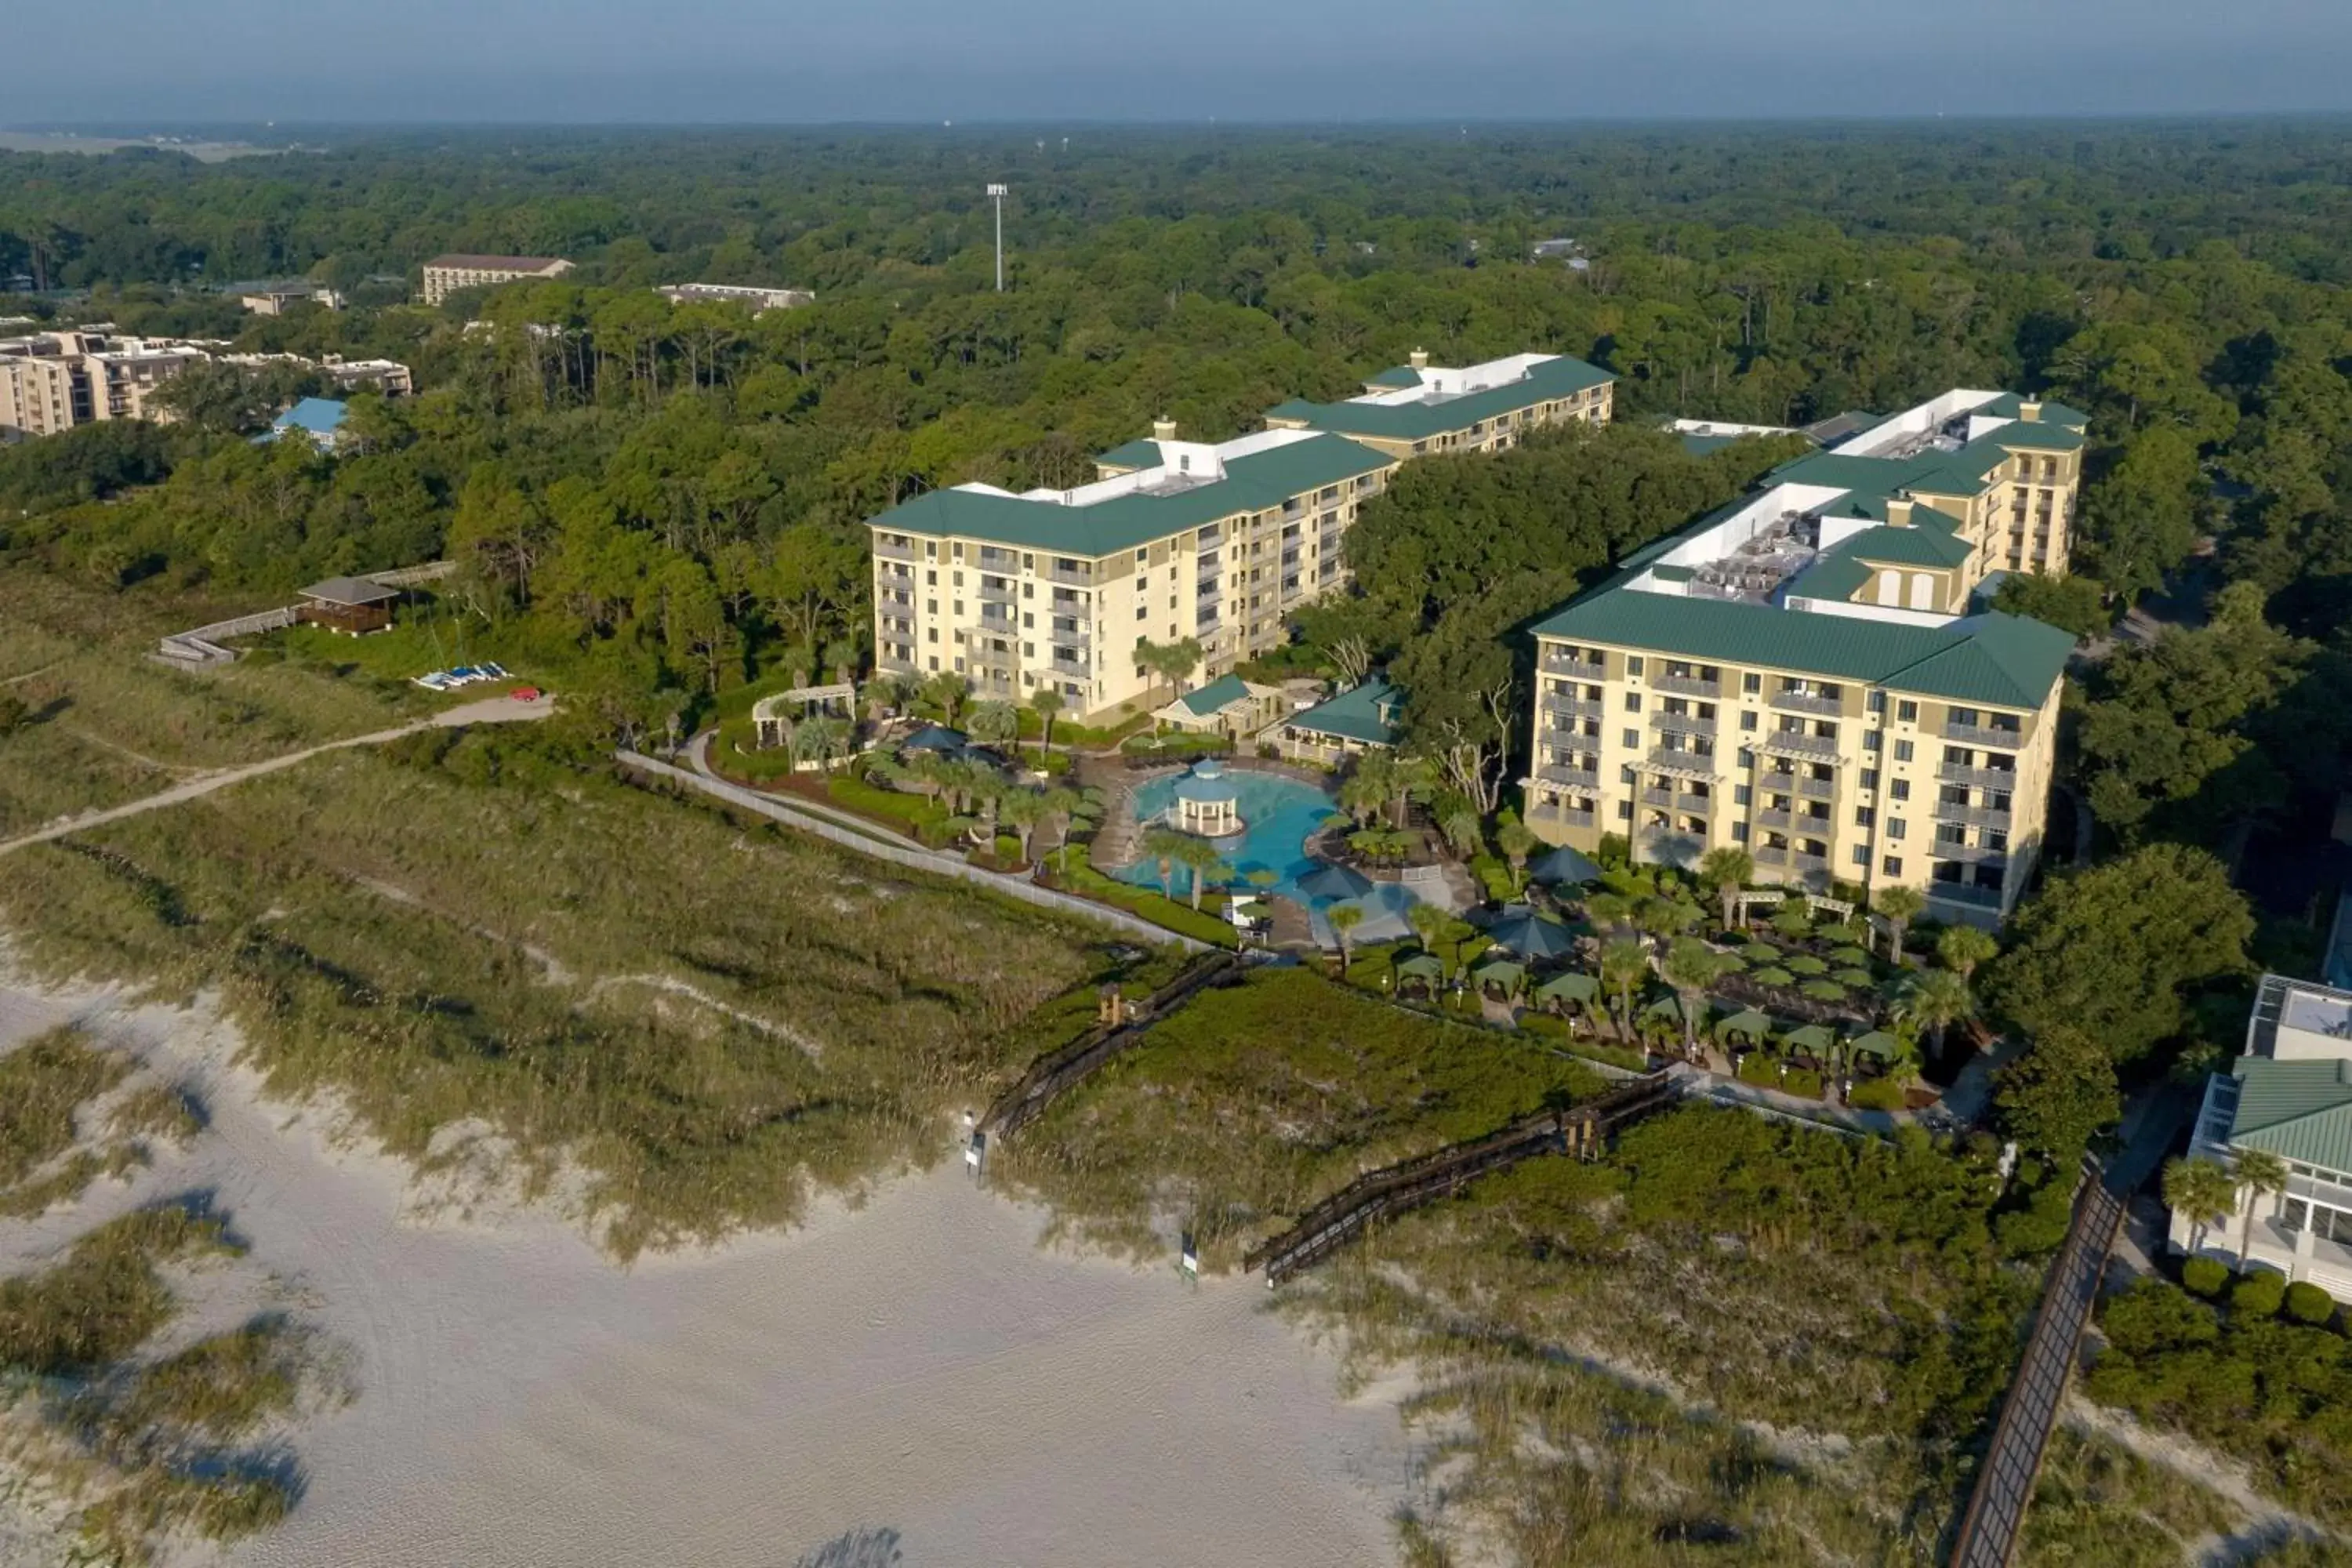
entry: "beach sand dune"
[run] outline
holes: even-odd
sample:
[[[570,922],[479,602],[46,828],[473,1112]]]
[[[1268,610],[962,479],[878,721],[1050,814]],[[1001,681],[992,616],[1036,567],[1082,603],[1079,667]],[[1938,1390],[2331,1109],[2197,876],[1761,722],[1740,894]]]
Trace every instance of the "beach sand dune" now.
[[[290,1521],[229,1555],[255,1568],[699,1564],[718,1568],[927,1568],[930,1564],[1381,1564],[1396,1559],[1389,1515],[1402,1498],[1410,1457],[1392,1404],[1337,1398],[1333,1361],[1266,1311],[1259,1281],[1205,1281],[1038,1248],[1045,1215],[975,1189],[956,1164],[887,1184],[857,1211],[828,1205],[805,1230],[618,1269],[551,1215],[509,1209],[488,1219],[418,1221],[402,1166],[338,1144],[228,1063],[235,1037],[207,1016],[20,992],[0,1003],[0,1040],[76,1016],[198,1082],[214,1119],[203,1140],[106,1207],[161,1192],[208,1186],[254,1252],[351,1356],[358,1399],[297,1435],[310,1489]]]

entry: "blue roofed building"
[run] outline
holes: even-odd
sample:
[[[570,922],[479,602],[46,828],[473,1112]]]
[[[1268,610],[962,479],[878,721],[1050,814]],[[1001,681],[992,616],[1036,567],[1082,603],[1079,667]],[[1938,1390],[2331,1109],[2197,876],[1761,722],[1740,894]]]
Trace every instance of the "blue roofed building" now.
[[[348,412],[348,404],[339,400],[306,396],[272,422],[271,439],[281,439],[294,434],[309,440],[320,450],[331,451],[338,446]]]

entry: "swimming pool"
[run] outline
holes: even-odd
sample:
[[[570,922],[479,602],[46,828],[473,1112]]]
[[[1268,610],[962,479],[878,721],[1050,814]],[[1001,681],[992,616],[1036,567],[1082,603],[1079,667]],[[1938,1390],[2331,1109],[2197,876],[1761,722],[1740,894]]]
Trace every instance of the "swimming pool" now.
[[[1234,786],[1244,831],[1233,840],[1216,840],[1222,870],[1211,873],[1211,886],[1230,883],[1239,889],[1252,888],[1251,872],[1272,872],[1276,880],[1258,890],[1293,900],[1308,909],[1318,941],[1329,939],[1322,911],[1336,902],[1353,901],[1365,910],[1366,919],[1355,934],[1358,941],[1381,941],[1411,931],[1402,911],[1419,900],[1398,883],[1381,883],[1358,900],[1311,898],[1299,890],[1298,879],[1325,863],[1305,854],[1305,841],[1322,823],[1341,816],[1323,788],[1280,774],[1235,768],[1224,775]],[[1161,819],[1173,801],[1175,788],[1185,773],[1149,781],[1136,789],[1133,805],[1137,821],[1149,826]],[[1118,874],[1121,880],[1155,889],[1160,886],[1158,859],[1146,855]],[[1189,897],[1189,871],[1180,865],[1171,874],[1176,898]]]

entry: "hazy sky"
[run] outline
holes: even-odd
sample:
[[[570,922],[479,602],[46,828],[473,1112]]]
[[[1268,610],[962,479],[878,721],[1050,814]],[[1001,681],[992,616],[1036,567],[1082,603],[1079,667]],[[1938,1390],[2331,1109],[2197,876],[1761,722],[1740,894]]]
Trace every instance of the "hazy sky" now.
[[[2352,110],[2352,0],[21,0],[0,26],[0,55],[9,58],[0,122],[92,121],[138,114],[183,119],[742,121],[1206,119],[1267,120],[2112,113]]]

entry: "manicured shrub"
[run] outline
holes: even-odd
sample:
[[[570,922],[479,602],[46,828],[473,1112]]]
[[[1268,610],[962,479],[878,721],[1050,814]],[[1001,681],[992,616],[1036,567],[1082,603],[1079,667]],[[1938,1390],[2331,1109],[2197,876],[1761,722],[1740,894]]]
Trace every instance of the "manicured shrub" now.
[[[2287,1282],[2283,1275],[2262,1271],[2241,1279],[2231,1289],[2230,1302],[2232,1314],[2251,1318],[2271,1318],[2279,1312],[2286,1294]]]
[[[1780,1080],[1779,1066],[1776,1060],[1761,1052],[1751,1052],[1742,1058],[1737,1076],[1743,1081],[1765,1087],[1779,1087]]]
[[[2284,1304],[2287,1316],[2296,1321],[2315,1326],[2327,1324],[2335,1315],[2336,1304],[2325,1289],[2307,1281],[2297,1281],[2287,1286],[2284,1294]]]
[[[2184,1287],[2193,1294],[2209,1299],[2217,1298],[2229,1281],[2230,1272],[2224,1265],[2214,1259],[2197,1258],[2189,1260],[2183,1265],[2182,1280]]]
[[[1905,1092],[1894,1080],[1881,1078],[1867,1080],[1854,1086],[1848,1095],[1848,1104],[1859,1109],[1887,1111],[1901,1110],[1905,1105]]]
[[[1823,1089],[1822,1079],[1818,1073],[1807,1070],[1799,1069],[1790,1071],[1782,1079],[1779,1086],[1783,1092],[1809,1099],[1821,1099]]]

